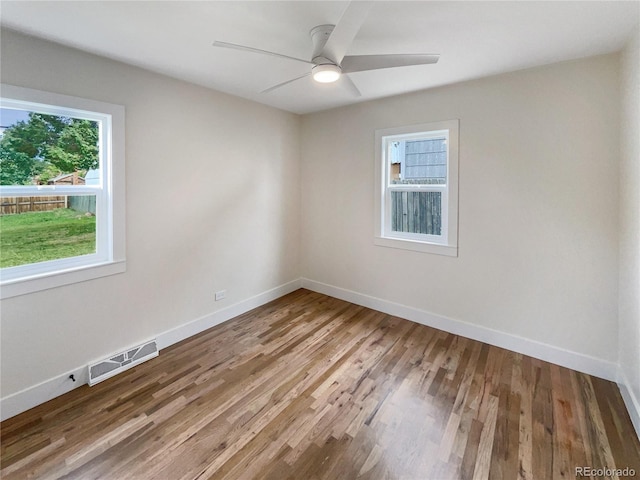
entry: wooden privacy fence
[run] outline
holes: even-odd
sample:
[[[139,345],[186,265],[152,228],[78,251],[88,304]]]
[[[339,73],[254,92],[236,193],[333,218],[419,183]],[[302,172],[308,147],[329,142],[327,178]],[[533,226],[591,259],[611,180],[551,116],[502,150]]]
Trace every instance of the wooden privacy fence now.
[[[77,196],[52,196],[10,197],[0,197],[0,216],[30,212],[52,211],[61,208],[69,208],[82,213],[90,213],[95,215],[96,211],[96,199],[95,195],[85,195]]]
[[[0,197],[0,215],[5,215],[41,211],[49,211],[61,208],[68,208],[68,203],[67,196],[34,196],[30,197]]]
[[[442,210],[441,205],[442,197],[440,192],[413,192],[395,191],[391,193],[391,222],[393,231],[411,233],[418,233],[436,235],[441,235],[441,214]]]

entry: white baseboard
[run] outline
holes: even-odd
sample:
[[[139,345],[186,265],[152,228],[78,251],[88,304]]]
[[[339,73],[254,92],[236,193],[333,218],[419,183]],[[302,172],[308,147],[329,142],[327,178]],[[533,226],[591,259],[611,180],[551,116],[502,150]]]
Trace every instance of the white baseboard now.
[[[158,347],[160,350],[199,333],[212,327],[220,324],[246,312],[292,292],[302,287],[301,279],[297,279],[227,307],[157,335]]]
[[[623,399],[639,439],[640,439],[640,399],[635,394],[633,390],[629,387],[630,383],[628,379],[620,367],[617,382]]]
[[[5,420],[16,415],[39,405],[88,383],[88,370],[86,365],[84,365],[45,381],[41,383],[0,399],[0,420]],[[70,379],[70,375],[74,375],[75,382]]]
[[[612,381],[616,381],[618,377],[618,364],[582,354],[478,325],[456,320],[390,301],[308,279],[302,278],[302,287],[310,290],[406,319],[451,333],[513,351],[565,367]]]
[[[157,335],[158,349],[162,349],[201,332],[278,298],[301,288],[301,280],[297,279],[269,290],[240,302]],[[88,374],[87,365],[83,365],[41,383],[0,399],[0,420],[5,420],[88,383]],[[73,374],[76,380],[75,383],[68,377]]]

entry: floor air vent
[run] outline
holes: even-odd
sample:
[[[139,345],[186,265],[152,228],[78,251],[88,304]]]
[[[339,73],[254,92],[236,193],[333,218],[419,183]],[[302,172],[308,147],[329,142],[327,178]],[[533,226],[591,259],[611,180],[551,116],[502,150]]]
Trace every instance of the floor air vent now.
[[[89,365],[89,386],[94,385],[134,366],[152,358],[158,356],[158,349],[156,340],[154,339],[141,345],[134,347],[93,364]]]

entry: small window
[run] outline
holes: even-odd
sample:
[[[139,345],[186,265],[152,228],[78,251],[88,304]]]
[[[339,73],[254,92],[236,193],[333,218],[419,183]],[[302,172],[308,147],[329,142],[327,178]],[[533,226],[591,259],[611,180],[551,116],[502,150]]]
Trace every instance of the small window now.
[[[0,101],[0,279],[4,298],[124,271],[124,109],[120,106],[6,85],[2,85],[2,97]]]
[[[380,130],[376,132],[376,222],[375,243],[379,245],[453,256],[457,256],[457,181],[458,159],[458,120]]]

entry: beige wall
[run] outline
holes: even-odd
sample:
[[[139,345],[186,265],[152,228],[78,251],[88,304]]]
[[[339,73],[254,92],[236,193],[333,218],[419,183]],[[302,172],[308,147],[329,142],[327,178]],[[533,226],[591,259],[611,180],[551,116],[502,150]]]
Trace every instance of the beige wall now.
[[[622,371],[626,377],[627,387],[635,397],[635,402],[640,402],[640,30],[636,30],[635,34],[623,52],[622,57],[622,100],[621,143],[622,147],[620,181],[620,306],[619,313],[620,363]],[[640,434],[640,403],[635,414],[636,427]]]
[[[284,112],[43,41],[2,30],[2,82],[124,105],[126,110],[127,273],[9,299],[2,302],[1,371],[3,397],[63,373],[299,277],[299,117]],[[227,289],[227,300],[214,303],[214,290]]]
[[[550,345],[606,361],[617,362],[619,104],[619,57],[615,54],[548,66],[351,106],[304,116],[302,126],[302,274],[306,278]],[[455,258],[374,246],[374,131],[381,128],[460,118],[459,181],[459,256]]]

